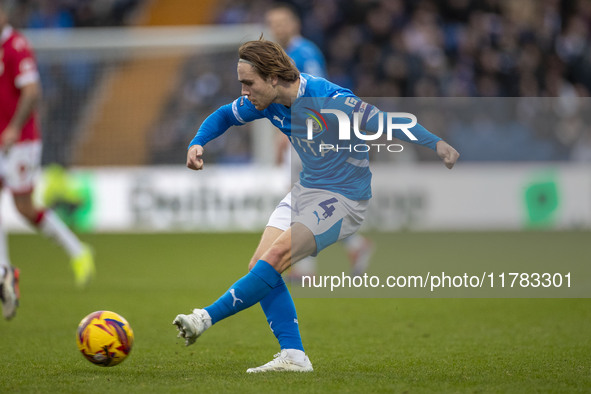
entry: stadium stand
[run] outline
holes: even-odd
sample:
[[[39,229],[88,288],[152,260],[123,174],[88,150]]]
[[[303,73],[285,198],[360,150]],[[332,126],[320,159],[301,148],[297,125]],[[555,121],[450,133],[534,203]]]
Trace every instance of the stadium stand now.
[[[591,5],[590,1],[524,0],[423,0],[419,1],[399,0],[290,0],[302,15],[304,34],[320,46],[327,59],[329,79],[350,88],[363,97],[555,97],[571,109],[573,100],[588,97],[591,90]],[[59,65],[50,64],[45,67],[40,59],[46,101],[42,112],[45,134],[45,161],[71,165],[115,165],[178,164],[187,143],[205,114],[236,97],[240,91],[235,79],[235,51],[220,51],[216,53],[186,55],[161,61],[152,68],[147,60],[115,64],[116,74],[110,71],[109,65],[89,63],[83,58],[71,58]],[[198,7],[190,0],[113,0],[109,1],[31,0],[20,2],[17,19],[22,27],[57,26],[67,27],[193,24],[206,23],[228,24],[263,23],[262,16],[273,0],[240,0],[200,1]],[[591,153],[591,133],[578,122],[556,119],[558,125],[500,133],[508,143],[490,145],[491,133],[481,128],[477,134],[473,129],[459,126],[442,134],[464,152],[472,148],[466,143],[490,146],[487,155],[463,154],[462,160],[589,160]],[[252,161],[252,139],[249,130],[240,132],[242,138],[218,139],[208,147],[209,161],[221,163]],[[527,156],[512,147],[530,145]],[[97,157],[96,150],[104,152],[111,150],[113,155]],[[428,161],[428,156],[417,152],[416,159]],[[138,90],[137,86],[151,85],[152,89]],[[119,87],[116,94],[110,85]],[[98,111],[101,100],[106,104]]]
[[[327,58],[329,79],[350,88],[363,97],[558,97],[566,100],[589,96],[591,89],[591,58],[590,54],[591,3],[587,1],[525,0],[425,0],[419,1],[397,0],[354,1],[338,0],[321,1],[293,0],[289,2],[301,11],[304,35],[318,44]],[[490,147],[486,156],[463,155],[462,160],[581,160],[590,155],[589,131],[582,127],[572,127],[567,131],[562,128],[541,127],[534,130],[515,129],[511,132],[501,132],[505,144],[490,144],[490,133],[483,132],[475,136],[472,130],[457,128],[447,137],[462,151],[465,146],[464,141]],[[222,23],[262,22],[260,12],[270,1],[238,2],[226,0],[220,3],[217,22]],[[527,144],[531,147],[526,155],[521,148]]]
[[[104,165],[104,156],[92,154],[96,151],[108,151],[113,144],[123,147],[124,154],[116,155],[109,164],[114,165],[134,165],[148,163],[148,130],[156,120],[172,91],[178,77],[180,68],[185,60],[183,55],[152,59],[139,58],[131,60],[124,66],[110,72],[107,82],[102,82],[111,88],[101,94],[91,118],[86,123],[85,131],[87,135],[81,142],[76,150],[75,162],[81,165]],[[207,17],[212,1],[201,1],[199,12],[186,12],[188,0],[165,1],[161,0],[146,4],[142,18],[136,21],[135,26],[159,26],[177,24],[200,24],[208,21]],[[127,124],[125,133],[120,132],[119,124]]]

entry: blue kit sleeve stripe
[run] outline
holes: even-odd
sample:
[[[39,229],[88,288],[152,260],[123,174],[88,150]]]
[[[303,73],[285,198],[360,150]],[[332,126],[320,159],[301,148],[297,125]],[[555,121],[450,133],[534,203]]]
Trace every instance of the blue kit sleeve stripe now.
[[[242,123],[237,120],[232,111],[232,104],[227,104],[215,111],[205,119],[192,141],[190,142],[189,147],[196,145],[204,146],[208,142],[220,136],[232,126],[242,125]]]

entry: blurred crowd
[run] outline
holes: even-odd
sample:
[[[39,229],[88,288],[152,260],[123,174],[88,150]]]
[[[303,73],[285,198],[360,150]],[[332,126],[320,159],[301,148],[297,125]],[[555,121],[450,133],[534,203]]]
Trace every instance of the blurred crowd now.
[[[586,0],[324,0],[289,0],[301,13],[303,35],[315,42],[326,56],[329,66],[329,78],[339,84],[352,88],[361,96],[478,96],[482,97],[513,96],[559,96],[570,93],[588,97],[591,90],[591,53],[590,49],[591,1]],[[263,23],[264,11],[273,2],[268,0],[245,1],[225,0],[220,6],[218,23]]]
[[[436,123],[431,130],[445,138],[462,152],[462,160],[570,160],[591,161],[591,135],[586,118],[591,112],[591,0],[286,0],[298,10],[302,23],[302,34],[317,44],[326,58],[329,80],[351,89],[361,97],[447,97],[503,98],[548,97],[555,98],[549,111],[556,117],[550,122],[515,129],[513,118],[506,127],[496,118],[497,127],[487,127],[482,117],[492,116],[484,111],[476,126],[469,123],[447,122],[447,129]],[[193,55],[185,64],[179,84],[150,133],[150,164],[178,164],[178,158],[207,114],[238,96],[240,92],[235,73],[236,50]],[[40,59],[45,95],[44,113],[53,120],[46,124],[46,162],[69,164],[69,150],[49,148],[72,139],[70,134],[87,99],[89,85],[98,79],[101,68],[76,60],[48,66]],[[19,0],[13,24],[21,28],[104,26],[127,25],[138,7],[147,0]],[[214,24],[264,23],[265,13],[277,0],[218,0]],[[243,163],[252,161],[252,135],[241,127],[208,144],[208,155],[212,162]],[[426,160],[433,157],[416,149],[415,159]],[[77,99],[63,101],[65,94]],[[419,120],[429,128],[429,119]]]
[[[19,28],[61,28],[84,27],[119,26],[127,24],[128,19],[138,4],[145,0],[19,0],[15,0],[16,6],[16,11],[12,19],[11,23]]]
[[[286,1],[298,9],[302,20],[302,34],[317,44],[327,59],[329,80],[353,90],[360,97],[557,97],[588,101],[591,89],[591,0],[292,0]],[[522,142],[546,147],[522,156],[522,160],[562,160],[591,157],[590,131],[583,127],[576,131],[566,132],[557,129],[550,133],[531,130],[527,139],[518,133],[501,133],[511,146]],[[264,11],[275,1],[265,0],[246,1],[224,0],[219,7],[217,23],[264,23]],[[486,146],[488,154],[469,158],[473,160],[503,160],[508,158],[502,144],[490,145],[482,134],[463,128],[454,131],[444,131],[444,137],[456,141],[460,150],[465,147],[461,141],[471,140],[476,145]],[[519,155],[510,154],[512,160],[519,159]],[[577,116],[570,111],[565,116]]]

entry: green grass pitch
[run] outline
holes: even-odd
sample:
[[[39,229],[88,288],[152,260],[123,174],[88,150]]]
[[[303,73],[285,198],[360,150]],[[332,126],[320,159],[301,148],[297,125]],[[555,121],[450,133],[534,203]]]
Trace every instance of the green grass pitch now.
[[[259,236],[255,234],[163,234],[149,235],[105,234],[83,236],[96,250],[98,277],[86,291],[76,291],[63,251],[38,235],[13,235],[9,237],[12,262],[21,268],[21,306],[14,321],[0,321],[0,392],[57,392],[61,393],[126,392],[236,392],[245,393],[406,392],[410,393],[437,392],[565,392],[591,392],[591,299],[423,298],[296,298],[302,337],[316,371],[309,374],[276,374],[246,375],[246,369],[269,361],[278,349],[259,305],[217,324],[192,346],[185,348],[171,323],[175,315],[211,303],[237,279],[243,275]],[[560,251],[555,257],[548,251],[542,253],[552,259],[587,259],[591,254],[590,234],[584,232],[562,233],[395,233],[389,243],[396,246],[396,259],[440,258],[443,265],[450,256],[447,252],[437,257],[429,255],[441,245],[469,261],[500,257],[499,245],[521,251],[525,260],[533,245]],[[107,369],[92,365],[79,354],[75,341],[75,329],[84,315],[100,309],[112,310],[126,317],[135,332],[135,345],[127,361]],[[338,256],[343,250],[333,245],[326,256]],[[379,242],[380,251],[388,248],[388,242]]]

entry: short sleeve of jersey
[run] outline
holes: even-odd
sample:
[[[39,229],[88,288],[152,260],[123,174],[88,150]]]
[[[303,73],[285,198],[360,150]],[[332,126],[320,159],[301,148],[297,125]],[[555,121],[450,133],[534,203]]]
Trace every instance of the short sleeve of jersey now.
[[[39,80],[39,76],[35,59],[32,51],[27,41],[24,37],[17,35],[11,40],[4,56],[6,62],[12,71],[13,78],[15,86],[19,89],[31,83],[37,82]]]

